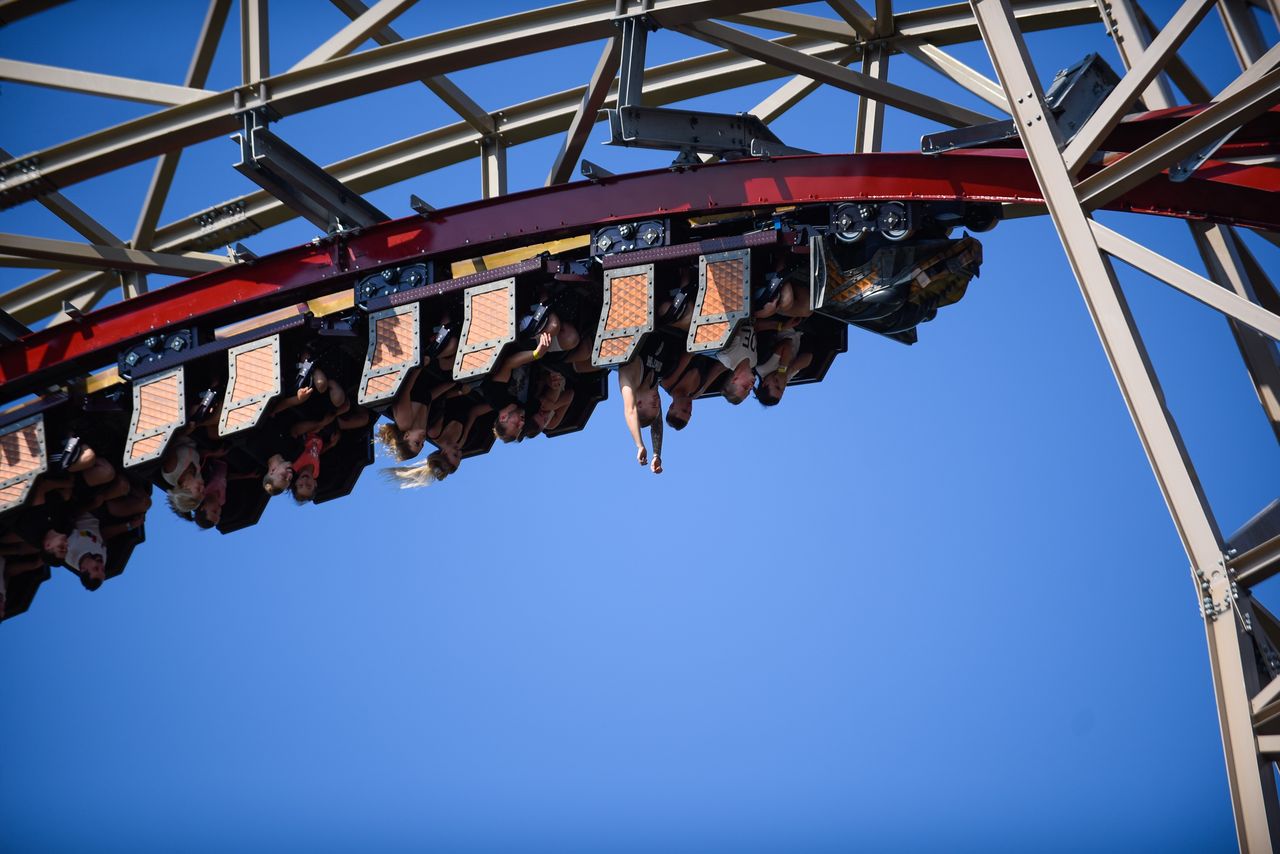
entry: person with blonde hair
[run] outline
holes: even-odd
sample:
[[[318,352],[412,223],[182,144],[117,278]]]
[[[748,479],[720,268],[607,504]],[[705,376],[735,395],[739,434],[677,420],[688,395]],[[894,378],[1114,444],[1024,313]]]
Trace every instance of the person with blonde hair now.
[[[450,380],[432,385],[424,381],[422,367],[412,369],[402,383],[387,413],[391,420],[378,426],[377,435],[380,442],[402,462],[416,457],[421,452],[426,442],[431,407],[436,401],[458,385]]]
[[[392,467],[384,470],[384,475],[404,488],[417,488],[439,481],[456,472],[476,418],[489,411],[489,407],[465,397],[452,397],[443,405],[439,418],[430,425],[426,432],[426,438],[438,448],[420,463]]]

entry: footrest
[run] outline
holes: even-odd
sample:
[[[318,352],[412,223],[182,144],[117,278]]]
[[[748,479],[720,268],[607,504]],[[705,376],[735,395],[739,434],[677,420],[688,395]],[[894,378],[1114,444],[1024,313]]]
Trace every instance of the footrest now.
[[[464,321],[452,377],[459,381],[485,375],[494,368],[503,348],[516,339],[516,278],[510,277],[496,282],[472,286],[464,292]]]
[[[124,467],[131,468],[160,459],[174,431],[186,423],[185,402],[185,379],[182,365],[133,383],[133,407],[129,432],[124,451]]]
[[[630,359],[645,335],[654,329],[654,264],[646,264],[604,271],[603,283],[603,304],[591,357],[592,365],[602,367],[623,364]]]
[[[281,351],[280,336],[276,335],[232,347],[227,351],[228,371],[228,388],[226,399],[219,415],[219,436],[226,436],[255,427],[265,412],[270,400],[281,393],[282,387],[280,356]]]
[[[413,303],[408,305],[390,308],[370,314],[368,319],[369,341],[358,391],[358,402],[365,406],[377,405],[393,398],[410,371],[422,362],[420,303]]]
[[[6,426],[0,430],[0,513],[21,506],[25,501],[36,478],[47,470],[48,459],[42,415],[36,415]]]
[[[718,351],[727,344],[739,323],[750,317],[750,249],[741,249],[699,256],[699,287],[685,347],[691,353]]]

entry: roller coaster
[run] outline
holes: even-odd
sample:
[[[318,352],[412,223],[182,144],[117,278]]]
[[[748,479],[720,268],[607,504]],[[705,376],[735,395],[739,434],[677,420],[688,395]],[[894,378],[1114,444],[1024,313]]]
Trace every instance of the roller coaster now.
[[[243,84],[223,93],[203,89],[231,0],[211,0],[184,87],[0,59],[0,79],[162,105],[136,120],[0,163],[0,207],[42,203],[90,243],[0,234],[4,264],[57,270],[0,296],[0,554],[4,560],[4,620],[22,614],[59,565],[91,589],[122,572],[142,542],[154,486],[183,518],[228,534],[256,524],[269,500],[288,489],[300,503],[348,495],[384,440],[405,483],[444,478],[496,443],[579,432],[616,382],[640,454],[661,469],[662,387],[670,399],[665,424],[683,429],[701,398],[778,400],[787,386],[821,382],[853,330],[912,345],[963,296],[982,265],[981,235],[1009,218],[1046,215],[1053,221],[1188,554],[1204,619],[1241,850],[1266,851],[1280,843],[1280,805],[1271,763],[1280,755],[1280,622],[1251,591],[1280,570],[1280,505],[1274,502],[1230,538],[1219,533],[1117,282],[1111,259],[1124,260],[1226,316],[1267,418],[1280,439],[1280,295],[1236,230],[1247,229],[1280,246],[1280,47],[1268,47],[1261,17],[1280,18],[1274,0],[1185,0],[1159,28],[1135,0],[982,0],[905,12],[882,0],[870,12],[851,0],[829,0],[825,17],[764,0],[582,0],[407,39],[389,26],[410,0],[332,0],[352,22],[285,73],[268,73],[265,0],[239,0]],[[288,115],[419,80],[459,114],[459,122],[329,166],[316,165],[270,129]],[[445,75],[471,67],[593,41],[604,44],[587,86],[487,113]],[[157,224],[182,148],[232,131],[239,135],[239,171],[262,189],[161,227]],[[768,125],[821,84],[860,96],[855,152],[817,154],[783,142]],[[122,242],[60,194],[61,188],[159,157],[134,238]],[[360,194],[462,160],[480,150],[483,199],[440,210],[413,195],[407,216],[392,219]],[[1022,33],[1102,22],[1125,72],[1091,53],[1043,85],[1031,62]],[[1206,278],[1092,219],[1095,209],[1184,219],[1210,274]],[[1177,51],[1215,5],[1242,73],[1220,93],[1208,92]],[[1005,114],[1000,121],[888,80],[890,56],[911,57]],[[607,121],[612,144],[671,152],[669,168],[615,175],[580,157],[595,122]],[[544,188],[506,193],[506,148],[557,134],[562,140]],[[794,74],[750,113],[724,114],[669,108],[668,103]],[[944,126],[911,152],[879,151],[886,104]],[[239,241],[297,216],[324,232],[305,245],[256,256]],[[716,46],[718,52],[646,68],[646,44],[667,30]],[[985,44],[997,80],[956,60],[944,48],[973,40]],[[59,4],[50,0],[4,0],[3,24]],[[190,276],[172,285],[148,290],[147,274]],[[740,26],[782,34],[769,40]]]

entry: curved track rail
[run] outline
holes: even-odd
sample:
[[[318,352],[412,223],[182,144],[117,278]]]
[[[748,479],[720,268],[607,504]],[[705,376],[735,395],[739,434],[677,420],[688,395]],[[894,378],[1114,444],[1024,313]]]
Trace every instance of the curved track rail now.
[[[1018,151],[964,151],[935,156],[912,154],[817,155],[721,163],[684,171],[660,170],[519,193],[381,224],[214,272],[90,313],[74,323],[53,326],[0,347],[0,393],[9,398],[76,372],[100,367],[129,341],[165,327],[191,322],[217,326],[336,291],[364,271],[420,259],[458,260],[584,232],[611,223],[674,215],[689,217],[748,209],[857,200],[961,201],[1037,205],[1044,201],[1024,154]],[[1274,195],[1280,184],[1273,169],[1211,162],[1183,185],[1155,179],[1109,203],[1107,208],[1280,230],[1280,209]],[[449,291],[448,281],[440,283],[438,293]]]

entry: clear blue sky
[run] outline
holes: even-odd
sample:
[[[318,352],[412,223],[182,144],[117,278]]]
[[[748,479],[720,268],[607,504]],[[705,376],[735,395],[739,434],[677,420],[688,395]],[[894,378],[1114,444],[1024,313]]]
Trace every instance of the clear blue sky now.
[[[274,501],[257,528],[223,538],[156,512],[126,574],[91,596],[64,571],[44,587],[30,614],[0,626],[0,849],[11,851],[437,850],[442,851],[816,851],[1233,850],[1235,842],[1202,626],[1183,554],[1064,257],[1047,221],[1016,220],[983,237],[986,264],[963,302],[926,327],[912,349],[857,331],[823,385],[795,390],[779,408],[706,404],[691,429],[669,436],[660,479],[636,467],[616,399],[603,405],[584,434],[496,449],[435,488],[402,494],[369,473],[349,499],[314,507]],[[1222,319],[1164,286],[1124,268],[1126,292],[1225,532],[1276,497],[1280,458]],[[181,83],[204,3],[72,3],[0,30],[0,56]],[[274,130],[319,162],[331,161],[453,120],[422,85],[282,120]],[[146,112],[151,108],[8,84],[0,88],[1,145],[18,155]],[[481,104],[492,110],[587,79],[598,44],[454,76]],[[237,150],[220,138],[187,153],[162,223],[253,189],[231,167]],[[824,88],[774,125],[784,141],[825,152],[850,150],[856,98]],[[272,1],[272,68],[285,68],[320,44],[344,19],[327,2]],[[67,195],[119,234],[129,235],[152,168],[147,164],[70,188]],[[385,211],[405,214],[410,191],[443,206],[479,195],[474,161],[369,195]],[[1029,39],[1044,77],[1093,49],[1118,65],[1100,24]],[[1182,223],[1111,214],[1101,220],[1201,270]],[[493,16],[522,5],[421,3],[394,25],[408,35]],[[1233,63],[1213,12],[1184,50],[1215,90],[1229,80]],[[511,189],[540,185],[558,141],[550,139],[511,151]],[[54,216],[32,204],[0,214],[0,231],[76,239]],[[598,127],[586,156],[620,172],[660,164],[664,156],[602,147]],[[259,255],[310,239],[315,229],[295,223],[244,241]],[[890,110],[886,149],[911,150],[929,124]],[[238,83],[237,34],[228,28],[208,88]],[[773,89],[770,83],[696,102],[714,110],[746,111]],[[897,58],[893,79],[984,106]],[[652,61],[705,51],[685,37],[661,31],[650,38]],[[1274,246],[1248,243],[1273,275],[1280,271]],[[989,70],[980,45],[953,53]],[[1175,4],[1150,0],[1153,17],[1166,20]],[[19,271],[0,270],[0,288],[23,281]]]

